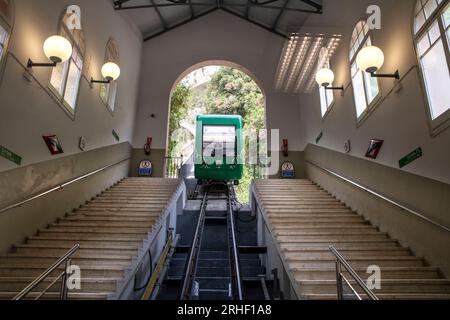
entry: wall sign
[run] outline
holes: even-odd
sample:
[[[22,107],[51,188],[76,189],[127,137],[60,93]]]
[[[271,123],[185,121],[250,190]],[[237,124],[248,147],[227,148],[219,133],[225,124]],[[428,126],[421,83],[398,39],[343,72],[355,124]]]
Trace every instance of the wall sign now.
[[[399,163],[399,167],[402,168],[408,165],[423,156],[423,153],[422,148],[419,147],[401,159],[400,159]]]
[[[295,168],[293,163],[289,162],[284,162],[282,165],[282,178],[295,178]]]
[[[138,175],[141,177],[151,177],[153,172],[152,165],[152,163],[148,160],[144,160],[140,162],[139,166],[139,170]]]
[[[4,147],[0,145],[0,156],[20,166],[23,158],[13,152]]]
[[[316,139],[316,144],[318,144],[322,138],[323,137],[323,133],[322,131]]]
[[[55,135],[51,135],[49,136],[43,136],[43,138],[49,150],[52,155],[56,155],[64,153],[63,149],[59,140],[57,136]]]
[[[112,134],[117,141],[118,142],[120,142],[120,138],[118,134],[114,129],[112,132]]]
[[[379,153],[384,142],[384,140],[372,139],[371,141],[368,149],[365,156],[368,158],[377,159]]]

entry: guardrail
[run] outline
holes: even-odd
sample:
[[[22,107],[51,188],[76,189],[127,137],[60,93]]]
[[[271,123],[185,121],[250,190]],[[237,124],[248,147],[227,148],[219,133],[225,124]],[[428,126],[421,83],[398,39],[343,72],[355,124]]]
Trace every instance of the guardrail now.
[[[392,205],[405,211],[415,216],[420,219],[425,221],[435,226],[448,232],[450,232],[450,228],[443,225],[427,217],[421,213],[404,205],[399,202],[377,192],[367,187],[361,185],[337,173],[323,167],[311,161],[307,160],[306,163],[316,167],[327,173],[344,181],[359,189],[364,191],[374,196],[387,202]]]
[[[43,296],[61,279],[60,300],[67,300],[68,296],[68,292],[67,281],[68,275],[67,271],[71,261],[72,257],[81,246],[77,244],[65,254],[42,274],[39,276],[29,285],[13,298],[13,300],[21,300],[25,298],[39,285],[44,281],[57,269],[64,264],[64,270],[40,293],[38,295],[34,300],[39,300]]]
[[[363,300],[361,296],[350,283],[348,279],[344,275],[342,271],[342,267],[344,267],[350,275],[363,290],[366,293],[370,300],[379,300],[377,296],[373,293],[359,276],[357,273],[340,253],[337,249],[330,245],[330,250],[336,258],[336,274],[337,288],[338,300],[345,300],[344,298],[345,294],[343,288],[344,286],[343,281],[350,288],[354,296],[356,296],[358,300]]]
[[[24,200],[13,204],[1,209],[0,210],[0,215],[12,209],[20,207],[28,203],[43,197],[54,192],[59,191],[63,189],[68,186],[104,171],[110,168],[118,165],[122,163],[130,160],[132,158],[127,158],[115,163],[101,168],[71,180],[55,187],[47,190]]]

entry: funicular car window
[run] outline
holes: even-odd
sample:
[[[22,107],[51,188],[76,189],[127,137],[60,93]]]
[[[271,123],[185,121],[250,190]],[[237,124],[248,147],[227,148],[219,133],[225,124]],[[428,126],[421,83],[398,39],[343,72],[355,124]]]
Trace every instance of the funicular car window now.
[[[224,156],[229,157],[236,157],[236,130],[235,126],[216,126],[212,125],[210,126],[203,126],[203,157],[214,157],[219,158]]]

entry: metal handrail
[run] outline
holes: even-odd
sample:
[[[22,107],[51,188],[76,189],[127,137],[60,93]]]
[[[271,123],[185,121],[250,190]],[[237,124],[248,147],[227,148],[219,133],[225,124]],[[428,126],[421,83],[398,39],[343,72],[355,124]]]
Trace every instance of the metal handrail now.
[[[4,208],[0,209],[0,215],[12,209],[20,207],[28,203],[43,197],[49,194],[54,192],[59,191],[70,185],[85,179],[91,176],[106,170],[110,168],[118,165],[131,159],[130,157],[127,158],[120,161],[110,165],[101,168],[71,180],[53,188],[47,190],[31,197],[27,199],[8,206]]]
[[[387,202],[392,205],[401,209],[427,222],[448,232],[450,232],[450,228],[443,225],[425,216],[417,211],[406,206],[375,191],[371,189],[361,185],[337,173],[323,167],[311,161],[306,160],[306,162],[348,183],[374,196]]]
[[[67,282],[67,270],[70,264],[72,257],[75,253],[81,246],[77,244],[60,258],[51,266],[43,273],[39,276],[30,284],[11,300],[21,300],[27,296],[30,293],[41,283],[46,279],[57,269],[63,264],[65,264],[65,268],[63,272],[47,287],[37,296],[35,300],[37,300],[40,298],[62,278],[62,281],[60,295],[60,300],[67,300],[68,293]]]
[[[339,300],[343,300],[343,288],[342,281],[343,279],[351,289],[354,295],[360,300],[362,300],[361,296],[357,292],[343,274],[342,271],[342,265],[356,282],[363,290],[371,300],[379,300],[377,296],[371,291],[358,274],[334,246],[330,246],[329,248],[332,253],[336,258],[336,271],[337,291]]]
[[[242,282],[240,270],[239,260],[236,237],[236,228],[234,220],[234,214],[232,202],[231,198],[234,196],[233,191],[233,187],[230,187],[228,198],[228,209],[229,229],[231,233],[231,253],[232,263],[231,268],[232,266],[233,290],[233,294],[236,300],[242,301],[243,297]]]

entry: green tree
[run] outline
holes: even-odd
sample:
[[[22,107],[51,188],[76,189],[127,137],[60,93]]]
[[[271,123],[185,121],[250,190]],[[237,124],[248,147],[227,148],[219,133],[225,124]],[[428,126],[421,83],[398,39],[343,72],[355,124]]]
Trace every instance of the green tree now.
[[[172,94],[171,99],[171,105],[169,125],[169,147],[168,154],[171,155],[176,144],[176,141],[172,141],[171,137],[175,131],[181,127],[181,123],[188,115],[190,108],[189,102],[191,97],[191,89],[187,86],[180,83],[176,88]]]
[[[244,123],[244,132],[248,134],[252,130],[260,130],[265,128],[265,115],[264,96],[259,87],[251,77],[239,70],[227,67],[222,67],[212,78],[207,90],[206,99],[206,114],[212,114],[241,115]],[[246,165],[244,169],[244,176],[237,189],[238,200],[244,203],[248,203],[249,199],[249,190],[253,177],[253,166]],[[246,141],[246,150],[248,150],[248,141]]]

